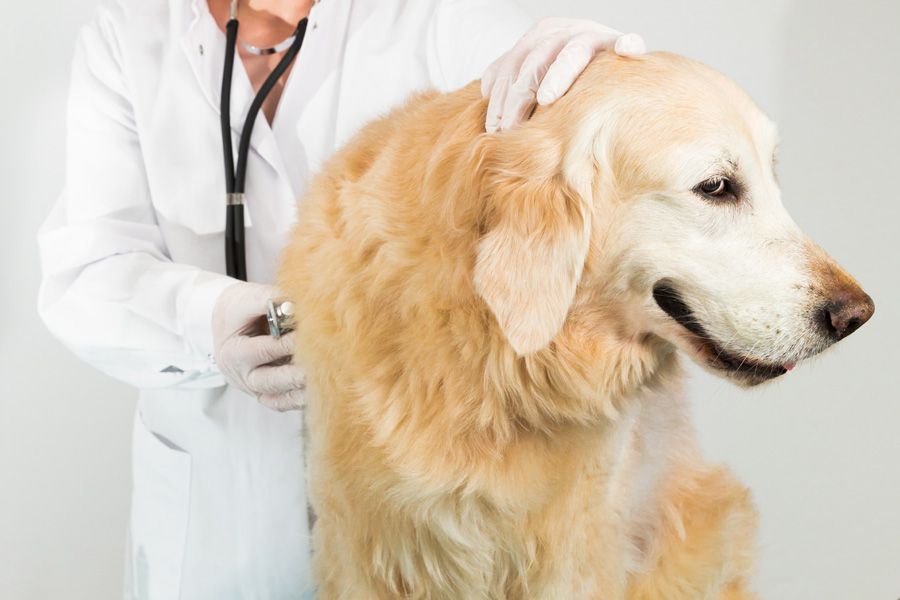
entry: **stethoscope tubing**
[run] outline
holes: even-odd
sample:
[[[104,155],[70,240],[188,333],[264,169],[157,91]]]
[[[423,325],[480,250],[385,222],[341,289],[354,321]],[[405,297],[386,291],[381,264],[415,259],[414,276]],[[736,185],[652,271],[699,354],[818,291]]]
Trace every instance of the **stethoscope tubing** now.
[[[232,143],[230,117],[230,99],[239,23],[234,15],[226,24],[226,50],[223,71],[220,105],[220,124],[223,148],[223,157],[225,172],[226,207],[225,246],[226,271],[229,276],[247,281],[243,195],[245,190],[247,162],[252,131],[259,112],[265,99],[300,51],[308,24],[308,18],[304,18],[298,23],[293,42],[264,82],[251,103],[239,137],[237,163],[235,169]]]

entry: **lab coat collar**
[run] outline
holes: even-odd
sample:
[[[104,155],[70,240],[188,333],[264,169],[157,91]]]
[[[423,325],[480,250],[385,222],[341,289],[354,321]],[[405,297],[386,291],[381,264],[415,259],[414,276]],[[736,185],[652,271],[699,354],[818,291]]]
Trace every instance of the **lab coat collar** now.
[[[190,14],[186,15],[187,23],[182,39],[182,48],[204,95],[217,115],[220,113],[221,88],[225,50],[225,35],[218,27],[208,8],[206,0],[190,0]],[[254,95],[251,84],[239,59],[235,63],[233,71],[230,121],[235,149]],[[260,113],[251,135],[250,148],[260,156],[272,168],[279,172],[281,164],[278,150],[269,125],[265,118]]]
[[[291,72],[279,103],[274,122],[274,134],[286,168],[287,180],[291,188],[292,199],[299,197],[310,171],[318,170],[319,164],[311,164],[309,153],[315,156],[327,156],[333,152],[335,121],[339,106],[333,104],[330,111],[316,111],[319,116],[315,119],[304,118],[307,108],[321,103],[323,98],[338,98],[342,71],[343,50],[349,29],[352,0],[318,0],[312,9],[303,47]]]
[[[253,130],[250,147],[276,172],[286,174],[293,198],[298,192],[297,170],[301,167],[296,162],[303,159],[303,151],[298,147],[300,139],[290,139],[293,132],[305,140],[322,136],[324,132],[295,132],[306,107],[331,74],[340,70],[341,53],[335,50],[344,46],[352,0],[315,2],[310,12],[308,28],[302,49],[296,59],[282,94],[273,124],[276,130],[292,130],[274,132],[264,117],[259,116]],[[189,10],[185,11],[185,26],[181,45],[201,89],[217,116],[220,111],[221,84],[225,50],[225,38],[209,11],[207,0],[189,0]],[[234,68],[231,103],[232,111],[230,122],[236,147],[254,92],[242,64],[237,60]]]

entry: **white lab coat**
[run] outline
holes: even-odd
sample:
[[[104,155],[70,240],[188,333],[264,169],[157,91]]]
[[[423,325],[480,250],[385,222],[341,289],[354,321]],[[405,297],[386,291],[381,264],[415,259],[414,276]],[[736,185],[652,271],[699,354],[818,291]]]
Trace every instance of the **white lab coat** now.
[[[161,600],[295,599],[309,593],[309,532],[305,494],[300,413],[274,413],[225,383],[211,360],[210,313],[219,293],[234,281],[224,276],[224,185],[218,112],[224,41],[203,0],[124,0],[104,2],[80,36],[74,61],[68,112],[66,188],[38,236],[44,274],[39,301],[40,313],[52,332],[90,365],[141,389],[133,440],[133,487],[126,597]],[[363,124],[398,104],[413,91],[427,88],[454,89],[479,76],[488,63],[514,44],[530,23],[523,13],[504,0],[321,0],[313,9],[304,45],[282,95],[272,128],[261,115],[253,132],[247,179],[247,266],[251,281],[273,282],[279,253],[311,174]],[[234,74],[232,130],[235,145],[253,91],[239,62]]]

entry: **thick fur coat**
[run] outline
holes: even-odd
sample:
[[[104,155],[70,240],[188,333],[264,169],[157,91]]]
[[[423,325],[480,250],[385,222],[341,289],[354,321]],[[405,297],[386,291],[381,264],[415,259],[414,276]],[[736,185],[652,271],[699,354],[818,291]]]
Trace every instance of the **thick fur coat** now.
[[[775,129],[735,85],[714,71],[674,55],[652,54],[635,60],[603,55],[593,62],[568,94],[514,131],[485,134],[485,104],[477,82],[451,94],[424,93],[366,128],[328,163],[301,203],[299,218],[281,267],[279,285],[297,305],[297,361],[308,370],[309,487],[315,513],[314,557],[319,599],[749,599],[756,515],[747,491],[724,469],[707,464],[698,453],[682,394],[677,347],[717,372],[749,385],[779,374],[826,345],[808,312],[837,285],[856,294],[856,284],[798,231],[782,208],[770,166]],[[695,187],[718,173],[743,186],[729,206]],[[698,334],[658,290],[674,288],[705,328]],[[776,252],[791,258],[784,267],[743,264],[774,259]],[[742,356],[740,367],[723,357]]]

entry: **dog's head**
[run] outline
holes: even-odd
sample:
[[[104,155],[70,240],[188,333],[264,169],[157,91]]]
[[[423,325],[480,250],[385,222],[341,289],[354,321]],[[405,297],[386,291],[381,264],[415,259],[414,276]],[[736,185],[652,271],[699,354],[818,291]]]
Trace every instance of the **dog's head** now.
[[[788,372],[794,365],[853,332],[873,314],[874,304],[857,283],[802,233],[784,209],[774,170],[777,130],[740,88],[713,70],[678,56],[656,53],[636,60],[604,55],[594,62],[559,104],[538,111],[524,128],[488,137],[479,159],[480,184],[486,208],[475,268],[475,288],[493,312],[507,340],[520,355],[536,352],[549,344],[573,314],[616,315],[628,336],[657,336],[679,347],[701,364],[749,386]]]

